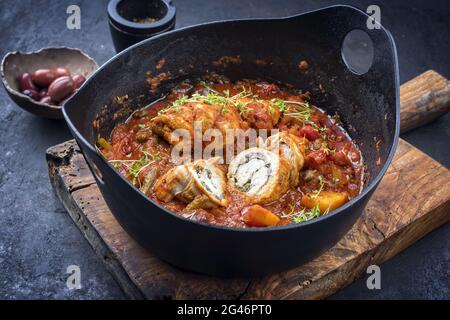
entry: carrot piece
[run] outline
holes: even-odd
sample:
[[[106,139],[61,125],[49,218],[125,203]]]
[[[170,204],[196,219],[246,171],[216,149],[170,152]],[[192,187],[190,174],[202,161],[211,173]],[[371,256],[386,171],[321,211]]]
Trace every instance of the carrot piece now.
[[[338,208],[344,204],[348,201],[348,194],[345,192],[335,192],[323,191],[318,194],[313,194],[309,193],[302,196],[301,203],[306,207],[311,209],[318,205],[320,209],[321,213],[334,210]]]
[[[244,217],[244,221],[248,226],[257,227],[268,227],[277,225],[281,219],[277,215],[259,205],[253,205],[245,209]]]

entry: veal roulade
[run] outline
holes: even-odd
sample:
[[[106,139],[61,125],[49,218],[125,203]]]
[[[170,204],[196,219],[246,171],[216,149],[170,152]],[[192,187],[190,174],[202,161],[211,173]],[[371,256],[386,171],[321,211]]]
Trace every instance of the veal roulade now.
[[[247,203],[269,203],[278,199],[288,190],[289,186],[290,167],[288,162],[277,154],[269,150],[262,148],[250,148],[238,154],[231,162],[228,169],[228,184],[232,190],[245,197]]]

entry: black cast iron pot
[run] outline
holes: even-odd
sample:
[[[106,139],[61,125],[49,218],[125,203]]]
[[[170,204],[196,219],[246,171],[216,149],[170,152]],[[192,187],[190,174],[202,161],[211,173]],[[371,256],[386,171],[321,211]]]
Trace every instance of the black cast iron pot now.
[[[161,259],[181,268],[207,274],[223,276],[254,276],[277,272],[295,267],[315,257],[336,243],[349,229],[360,215],[392,159],[397,143],[399,131],[399,91],[397,58],[393,39],[385,29],[367,29],[367,15],[357,9],[346,6],[336,6],[283,19],[258,19],[216,22],[185,28],[160,35],[131,47],[113,58],[100,68],[64,106],[64,116],[86,159],[95,176],[99,187],[111,211],[125,230],[139,243]],[[170,212],[153,202],[121,176],[96,152],[95,145],[99,135],[108,137],[114,125],[126,119],[132,111],[142,107],[162,96],[180,79],[202,75],[213,70],[234,79],[250,78],[289,83],[312,93],[312,102],[331,114],[338,113],[345,127],[361,150],[367,167],[365,188],[360,195],[333,212],[308,222],[281,227],[242,229],[219,227],[191,221]],[[359,29],[367,33],[373,43],[373,64],[367,73],[358,76],[346,66],[341,54],[342,43],[348,31]],[[164,73],[171,76],[152,93],[146,80],[149,72],[153,75]],[[222,56],[240,57],[240,63],[216,63]],[[298,69],[298,62],[305,59],[309,65],[308,71]],[[118,104],[114,97],[129,96],[125,104]],[[163,57],[166,64],[157,66]]]

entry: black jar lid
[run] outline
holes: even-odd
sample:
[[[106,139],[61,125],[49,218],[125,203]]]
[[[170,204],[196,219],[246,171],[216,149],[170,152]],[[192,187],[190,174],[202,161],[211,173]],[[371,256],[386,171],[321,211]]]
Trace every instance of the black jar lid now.
[[[175,24],[176,8],[173,6],[172,1],[160,0],[111,0],[108,5],[108,15],[111,23],[117,28],[128,33],[135,34],[149,35],[158,33],[172,28]],[[141,22],[133,21],[133,19],[145,19],[147,18],[152,18],[156,20],[152,22]]]

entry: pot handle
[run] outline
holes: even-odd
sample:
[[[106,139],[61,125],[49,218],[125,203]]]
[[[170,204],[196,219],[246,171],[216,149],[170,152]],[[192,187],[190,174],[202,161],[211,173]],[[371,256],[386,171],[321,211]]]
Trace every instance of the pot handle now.
[[[334,58],[340,60],[349,69],[355,74],[359,76],[371,71],[373,69],[381,69],[377,66],[388,66],[398,74],[398,69],[396,49],[394,40],[392,36],[376,19],[375,15],[371,16],[359,9],[348,5],[336,5],[296,15],[282,19],[289,24],[291,29],[305,29],[316,21],[322,21],[317,30],[311,31],[313,34],[326,35],[323,39],[320,36],[315,39],[317,43],[325,48],[334,55]],[[347,63],[343,54],[343,43],[349,33],[356,30],[365,35],[364,40],[368,41],[367,45],[372,49],[370,53],[373,57],[367,69],[362,73],[355,72]],[[357,51],[358,58],[365,58],[365,52]],[[354,46],[359,50],[361,47]],[[353,41],[353,46],[357,43]],[[377,75],[381,78],[382,74]]]
[[[380,64],[389,64],[391,69],[398,75],[398,67],[395,43],[390,33],[363,11],[348,5],[338,5],[285,18],[287,22],[294,28],[301,28],[318,19],[328,21],[327,28],[319,32],[331,32],[334,37],[327,37],[327,42],[323,46],[329,46],[331,51],[336,53],[335,58],[341,60],[345,64],[342,58],[341,50],[344,39],[353,30],[361,30],[369,36],[373,46],[373,60],[368,72],[374,72],[379,82],[386,79],[385,75],[377,69]],[[400,123],[401,133],[403,133],[429,123],[450,111],[450,81],[445,78],[434,70],[430,70],[403,84],[400,88]],[[381,11],[381,23],[383,20],[383,15]]]
[[[404,133],[429,123],[450,111],[450,81],[435,71],[429,70],[400,86],[400,133]],[[398,68],[396,48],[392,35],[369,16],[360,10],[352,8],[358,14],[346,12],[345,14],[354,17],[353,21],[343,29],[348,31],[341,33],[341,42],[337,44],[342,46],[344,39],[351,31],[356,29],[366,32],[373,44],[373,60],[368,72],[373,68],[373,72],[377,72],[377,64],[387,64],[392,63],[394,68]],[[379,82],[383,79],[383,74],[378,74]],[[368,28],[369,25],[379,27],[372,29]]]

